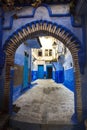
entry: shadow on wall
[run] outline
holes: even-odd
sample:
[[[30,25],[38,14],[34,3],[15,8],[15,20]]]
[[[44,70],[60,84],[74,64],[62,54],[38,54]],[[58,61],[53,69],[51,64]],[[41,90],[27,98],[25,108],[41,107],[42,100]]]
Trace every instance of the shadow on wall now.
[[[15,67],[14,76],[14,86],[17,86],[23,83],[23,66],[22,66],[15,64],[14,67]]]
[[[31,86],[30,82],[29,84],[28,82],[28,86],[26,86],[25,90],[23,87],[23,78],[24,66],[22,66],[15,64],[14,67],[15,68],[14,71],[13,86],[11,86],[13,90],[13,102],[21,95],[28,90]],[[28,78],[29,80],[29,77]]]
[[[20,95],[21,95],[22,86],[23,82],[23,66],[22,66],[15,64],[14,67],[15,68],[14,71],[14,79],[13,83],[14,81],[13,90],[13,101],[15,101],[19,96]]]

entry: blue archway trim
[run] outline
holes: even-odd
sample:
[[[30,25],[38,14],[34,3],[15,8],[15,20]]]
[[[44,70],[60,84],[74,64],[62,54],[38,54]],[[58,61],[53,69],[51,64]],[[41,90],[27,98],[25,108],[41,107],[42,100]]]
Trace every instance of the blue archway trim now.
[[[35,21],[32,21],[32,22],[25,25],[18,29],[5,41],[5,45],[3,46],[3,50],[7,50],[6,49],[9,44],[8,43],[10,42],[10,38],[14,38],[15,33],[17,35],[20,30],[22,32],[23,29],[27,29],[28,26],[31,26],[32,28],[32,24],[36,25],[38,23],[43,23],[41,24],[46,23],[48,26],[49,22],[52,26],[56,26],[58,29],[58,27],[62,29],[61,30],[63,29],[65,31],[70,35],[68,36],[72,36],[72,40],[73,39],[78,43],[79,47],[81,44],[78,42],[81,42],[77,39],[79,38],[76,38],[72,32],[68,29],[65,27],[61,25],[56,24],[58,23],[53,23],[49,21],[43,20],[45,21],[41,20],[37,21],[39,20]],[[75,38],[76,39],[74,39],[74,38]],[[80,69],[81,69],[81,68],[80,67]]]
[[[8,38],[5,42],[4,46],[3,47],[4,51],[7,45],[8,47],[8,44],[11,38],[15,36],[13,35],[17,35],[18,33],[19,32],[23,30],[23,29],[27,29],[28,25],[30,27],[32,27],[33,23],[36,27],[37,22],[38,23],[43,23],[41,24],[46,23],[47,25],[51,24],[52,26],[56,26],[56,28],[61,28],[60,32],[61,31],[64,30],[66,34],[67,33],[68,33],[70,38],[72,35],[72,40],[71,38],[72,41],[75,40],[75,44],[77,44],[80,49],[81,45],[81,44],[77,37],[68,29],[62,25],[58,25],[57,23],[52,23],[51,21],[43,20],[38,20],[36,21],[32,21],[32,22],[25,25],[18,29],[10,36]]]
[[[74,22],[74,18],[73,17],[70,13],[62,14],[53,14],[51,8],[46,4],[42,4],[38,7],[42,6],[45,7],[48,11],[49,16],[52,17],[71,17],[71,23],[73,27],[81,27],[81,24],[79,24],[79,25]],[[35,15],[35,13],[38,8],[33,8],[32,10],[32,14],[28,15],[19,15],[18,14],[17,19],[29,18],[33,18]],[[3,30],[8,30],[12,29],[14,19],[12,15],[10,18],[10,21],[9,26],[7,26],[3,27]]]
[[[17,35],[19,31],[20,33],[23,29],[27,29],[28,26],[32,28],[33,23],[36,27],[37,22],[38,23],[40,24],[41,22],[42,24],[45,23],[48,25],[51,24],[52,26],[56,26],[56,28],[61,28],[60,32],[61,31],[64,30],[66,34],[67,32],[69,34],[68,37],[72,37],[71,41],[75,41],[74,40],[76,41],[72,44],[76,44],[77,46],[77,48],[79,48],[81,52],[80,51],[80,56],[78,52],[79,59],[80,69],[81,73],[83,73],[84,68],[85,67],[80,64],[83,64],[80,62],[83,62],[84,65],[85,64],[84,55],[83,56],[84,53],[82,49],[81,43],[75,35],[67,28],[61,25],[59,25],[56,23],[52,23],[51,21],[43,20],[35,20],[37,21],[32,21],[32,22],[25,25],[18,29],[10,36],[8,38],[5,42],[4,47],[3,45],[3,50],[7,50],[6,49],[8,45],[8,43],[9,43],[11,38],[15,36],[13,35]]]
[[[76,42],[72,43],[77,45],[77,49],[78,47],[80,51],[79,52],[81,53],[78,53],[79,58],[80,72],[83,73],[84,69],[84,64],[85,60],[84,59],[84,55],[82,54],[84,54],[81,43],[75,35],[67,28],[65,26],[59,25],[56,23],[52,23],[51,21],[43,20],[38,20],[36,21],[32,21],[32,22],[25,25],[18,29],[10,36],[8,38],[5,42],[4,47],[3,45],[3,50],[7,50],[6,49],[8,45],[8,43],[9,43],[11,38],[15,36],[13,35],[17,35],[19,31],[20,33],[23,29],[27,29],[28,25],[30,27],[32,27],[32,23],[33,24],[36,26],[37,23],[42,23],[40,24],[46,23],[47,25],[51,24],[52,26],[56,26],[56,28],[61,28],[61,31],[64,30],[66,34],[67,32],[69,34],[68,37],[72,37],[71,41],[72,41],[76,40],[74,41]]]
[[[70,40],[74,41],[75,39],[75,43],[73,44],[77,44],[77,48],[81,48],[81,43],[78,39],[70,30],[65,27],[61,25],[59,25],[56,23],[52,23],[51,21],[43,20],[38,20],[40,21],[36,20],[38,21],[32,21],[32,22],[25,25],[18,29],[10,36],[9,37],[5,42],[5,43],[3,47],[4,51],[8,45],[9,42],[12,37],[15,37],[13,36],[18,34],[18,32],[19,32],[23,30],[23,29],[27,29],[28,25],[30,27],[32,27],[32,23],[33,24],[36,26],[37,23],[43,23],[41,24],[46,23],[47,25],[50,24],[53,26],[56,26],[56,28],[61,28],[61,31],[64,30],[66,31],[64,32],[69,34],[70,35],[68,36],[73,38]],[[80,54],[79,56],[79,62],[81,65],[81,59],[84,59],[84,55],[83,58],[80,58]],[[84,66],[81,67],[80,65],[81,68],[80,69],[82,74],[82,69],[85,69],[84,68]],[[84,52],[82,50],[81,54]],[[81,56],[81,57],[82,57],[83,56]],[[84,62],[85,62],[85,61],[84,60]],[[83,67],[83,68],[82,68],[82,67]]]

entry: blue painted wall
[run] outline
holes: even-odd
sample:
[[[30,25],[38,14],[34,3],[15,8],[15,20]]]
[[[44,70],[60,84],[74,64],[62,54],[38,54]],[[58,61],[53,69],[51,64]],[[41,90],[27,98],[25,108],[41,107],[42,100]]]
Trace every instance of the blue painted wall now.
[[[52,78],[55,82],[55,71],[53,71],[53,76]]]
[[[3,13],[4,20],[3,29],[3,37],[2,44],[4,45],[5,42],[9,35],[12,35],[14,31],[15,31],[19,28],[20,28],[26,24],[32,22],[32,21],[41,20],[46,20],[50,21],[54,23],[54,22],[67,28],[68,29],[79,39],[81,45],[82,47],[84,43],[82,35],[82,30],[81,23],[79,24],[80,23],[75,23],[75,21],[73,17],[73,16],[70,15],[69,11],[64,11],[65,6],[64,8],[63,6],[63,12],[61,8],[59,9],[61,9],[60,13],[57,11],[55,11],[55,5],[51,6],[49,6],[45,4],[44,4],[39,7],[35,9],[36,8],[29,7],[25,7],[21,9],[21,13],[20,11],[16,12],[15,11],[11,12],[12,11],[5,13]],[[85,62],[84,56],[85,50],[81,49],[79,56],[79,60],[81,65],[80,67],[81,67],[81,72],[85,71],[82,68],[84,68],[84,64]],[[17,18],[16,20],[13,16],[14,13],[16,13],[18,17]],[[58,10],[57,6],[56,9]],[[82,63],[81,61],[82,59]]]
[[[68,12],[64,14],[64,12],[62,12],[60,16],[57,11],[56,15],[51,11],[54,11],[55,7],[55,6],[51,8],[50,6],[44,5],[43,6],[36,8],[38,9],[31,8],[27,8],[27,7],[22,9],[21,12],[17,12],[18,18],[19,19],[15,19],[12,17],[14,13],[12,12],[5,13],[4,17],[5,17],[4,25],[3,30],[4,28],[4,32],[3,45],[5,41],[8,37],[8,33],[10,35],[19,28],[27,23],[29,23],[34,20],[38,20],[36,19],[40,20],[43,19],[41,20],[46,20],[57,23],[64,26],[72,31],[79,40],[82,41],[82,28],[80,26],[77,28],[73,27],[73,24],[72,24],[74,21],[71,16]],[[10,28],[5,28],[8,27]]]
[[[65,6],[64,8],[63,6],[63,12],[61,8],[62,13],[61,11],[60,13],[56,11],[55,10],[55,5],[51,6],[45,5],[44,4],[39,7],[35,9],[31,7],[26,7],[22,8],[21,12],[11,12],[11,11],[4,14],[4,18],[3,31],[4,31],[3,36],[3,42],[2,40],[3,46],[5,42],[9,35],[12,35],[14,32],[15,31],[19,28],[20,28],[28,23],[33,22],[31,21],[43,20],[47,20],[54,23],[54,22],[58,24],[59,25],[61,25],[67,29],[69,29],[75,36],[76,37],[77,37],[80,42],[81,46],[83,46],[84,42],[83,43],[82,31],[81,22],[80,24],[75,23],[75,21],[73,17],[73,16],[70,15],[69,11],[64,11]],[[83,74],[85,61],[84,56],[85,50],[81,49],[80,52],[79,57],[79,61],[81,69],[81,71]],[[14,13],[16,13],[18,17],[16,20],[13,16]],[[58,9],[57,6],[56,9]]]
[[[24,64],[24,55],[18,54],[16,52],[14,62],[15,64],[23,66]]]
[[[53,64],[55,67],[55,71],[53,73],[53,78],[55,81],[55,82],[59,83],[63,83],[64,81],[64,70],[63,65],[59,62],[53,62]]]
[[[85,15],[83,18],[83,33],[84,31],[83,35],[83,39],[85,46],[84,45],[86,52],[86,56],[85,54],[86,58],[86,61],[84,74],[82,75],[81,76],[82,92],[82,99],[83,113],[83,119],[87,119],[87,18]]]
[[[62,70],[58,70],[60,71],[55,71],[55,82],[59,83],[63,83],[64,81],[64,71]]]
[[[52,73],[52,77],[54,81],[58,83],[62,83],[70,90],[74,92],[75,83],[74,76],[74,69],[72,68],[65,70],[62,68],[59,69],[59,67],[57,71],[53,71]],[[32,81],[36,80],[37,78],[38,80],[38,71],[32,71]],[[46,71],[44,71],[44,75],[46,75]],[[44,78],[45,78],[45,77],[44,76]]]
[[[45,7],[43,6],[36,9],[30,8],[23,8],[21,11],[17,12],[18,18],[19,19],[14,19],[12,15],[16,12],[11,12],[11,11],[7,13],[3,14],[3,32],[2,31],[2,18],[1,16],[0,18],[0,46],[2,42],[3,46],[6,40],[11,34],[19,28],[20,28],[26,24],[32,22],[30,21],[42,20],[46,20],[57,23],[58,24],[62,25],[70,30],[71,30],[80,41],[81,42],[81,46],[83,46],[80,52],[79,56],[81,68],[84,69],[85,62],[87,58],[85,59],[84,60],[85,52],[84,54],[85,50],[86,52],[84,43],[87,43],[87,40],[84,36],[84,29],[87,28],[87,23],[87,19],[85,23],[84,20],[82,24],[85,25],[82,30],[81,26],[73,26],[76,24],[72,24],[72,22],[71,15],[67,14],[69,15],[63,14],[65,15],[58,15],[58,13],[55,14],[49,7]],[[82,83],[82,90],[83,106],[83,112],[86,116],[87,118],[86,112],[87,114],[87,95],[86,97],[87,89],[87,74],[86,76],[87,70],[87,65],[86,63],[85,70],[85,74],[83,75],[81,75]],[[14,57],[16,57],[15,63],[23,65],[23,58],[22,56],[21,61],[17,60],[21,58],[20,54],[18,54]],[[63,82],[65,83],[70,80],[72,83],[73,79],[69,79],[69,75],[66,79],[66,74],[67,75],[73,71],[69,70],[70,71],[66,70],[65,73],[65,78],[66,80]],[[2,85],[3,83],[1,79],[0,84],[0,97],[2,94],[3,89]],[[2,59],[0,56],[0,69],[2,66]],[[3,50],[0,50],[0,54],[3,54],[2,51]],[[87,29],[86,30],[86,36],[87,38]],[[86,42],[84,42],[84,39],[86,39]],[[3,34],[3,38],[2,39],[2,34]],[[35,79],[37,76],[34,78]],[[1,15],[0,13],[0,17]],[[1,73],[1,69],[0,71]],[[35,75],[37,75],[36,73]],[[1,96],[0,98],[1,100]],[[0,12],[1,13],[1,10]],[[72,85],[73,87],[73,84]]]
[[[28,50],[28,47],[23,44],[22,44],[17,48],[16,53],[15,53],[14,64],[18,65],[20,67],[24,68],[24,62],[25,62],[25,55],[24,55],[24,51],[27,51],[28,52],[29,50]],[[25,91],[25,88],[23,89],[23,80],[22,80],[22,82],[18,85],[15,86],[14,83],[12,87],[13,87],[13,101],[15,101]],[[22,79],[23,79],[23,72],[22,72],[22,75],[21,76],[22,76]],[[29,84],[27,84],[28,85],[27,88],[29,88]],[[29,79],[27,78],[27,80]],[[27,61],[27,62],[29,62]],[[27,66],[28,67],[28,66]],[[16,68],[15,68],[16,69]],[[28,68],[27,68],[28,69]],[[14,71],[15,71],[15,70]],[[22,71],[23,71],[23,70]]]
[[[16,101],[18,97],[22,94],[22,86],[20,85],[18,86],[14,86],[13,91],[13,102]]]
[[[15,55],[14,62],[14,63],[22,66],[24,65],[24,51],[27,51],[28,53],[28,47],[26,45],[22,44],[17,48]]]
[[[64,83],[63,84],[69,89],[74,92],[75,83],[74,76],[74,70],[75,69],[71,68],[67,70],[64,70]]]
[[[63,69],[63,65],[59,62],[53,62],[54,67],[55,65],[55,70],[58,71],[62,71]]]
[[[32,81],[36,80],[38,78],[37,75],[38,71],[32,71]]]

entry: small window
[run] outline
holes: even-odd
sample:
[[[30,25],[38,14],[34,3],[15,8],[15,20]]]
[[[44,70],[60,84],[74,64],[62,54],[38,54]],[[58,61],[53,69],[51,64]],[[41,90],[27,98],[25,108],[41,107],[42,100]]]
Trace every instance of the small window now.
[[[45,56],[52,56],[52,49],[46,49],[45,52]]]
[[[48,56],[48,49],[46,49],[45,52],[45,56]]]
[[[38,50],[38,56],[42,56],[42,50]]]
[[[52,49],[50,49],[49,52],[49,56],[52,56]]]

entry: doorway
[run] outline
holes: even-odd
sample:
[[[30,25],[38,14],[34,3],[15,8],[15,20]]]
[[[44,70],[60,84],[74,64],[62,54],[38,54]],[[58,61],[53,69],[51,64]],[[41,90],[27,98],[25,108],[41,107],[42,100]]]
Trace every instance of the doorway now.
[[[4,110],[9,111],[9,102],[10,96],[9,98],[10,92],[10,86],[9,88],[10,80],[10,67],[15,65],[13,64],[14,60],[14,55],[16,50],[21,43],[30,38],[38,37],[36,36],[39,35],[48,35],[53,36],[62,42],[70,51],[72,55],[75,68],[75,92],[76,90],[75,97],[75,108],[77,115],[78,120],[81,120],[82,118],[82,105],[81,94],[80,71],[79,64],[78,51],[79,49],[77,47],[78,39],[71,33],[70,32],[67,28],[59,26],[59,25],[53,23],[48,21],[42,21],[44,20],[35,22],[35,21],[25,25],[25,26],[21,28],[14,32],[18,32],[13,34],[12,34],[5,43],[3,50],[4,50],[6,54],[5,65],[6,66],[5,70],[6,70],[5,74],[4,78],[5,76],[4,90],[3,103],[4,101],[3,106]],[[79,48],[79,43],[78,46]]]
[[[38,65],[38,77],[39,79],[43,79],[44,77],[44,65]]]
[[[51,65],[47,65],[46,70],[46,77],[47,79],[51,79],[52,77],[52,66]]]

